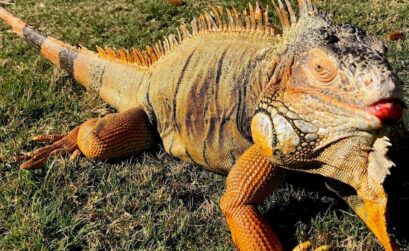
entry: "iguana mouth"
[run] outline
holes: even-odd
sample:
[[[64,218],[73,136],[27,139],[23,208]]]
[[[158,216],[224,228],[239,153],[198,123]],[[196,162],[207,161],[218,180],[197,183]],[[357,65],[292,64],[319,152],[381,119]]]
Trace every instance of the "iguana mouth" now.
[[[385,125],[391,125],[396,123],[402,118],[404,109],[406,109],[407,108],[405,104],[399,99],[384,99],[372,104],[369,108],[369,112],[375,116]]]

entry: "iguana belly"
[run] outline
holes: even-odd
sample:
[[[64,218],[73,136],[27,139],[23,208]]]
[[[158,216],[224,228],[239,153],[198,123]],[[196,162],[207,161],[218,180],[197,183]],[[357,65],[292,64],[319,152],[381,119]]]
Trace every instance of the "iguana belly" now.
[[[185,161],[198,164],[209,170],[220,173],[227,173],[233,165],[238,157],[247,149],[251,146],[251,142],[243,137],[237,129],[235,124],[230,121],[222,121],[216,118],[210,118],[207,120],[191,120],[186,123],[196,123],[199,125],[191,129],[186,126],[178,128],[171,125],[166,128],[169,128],[161,133],[164,146],[167,152],[176,157]]]

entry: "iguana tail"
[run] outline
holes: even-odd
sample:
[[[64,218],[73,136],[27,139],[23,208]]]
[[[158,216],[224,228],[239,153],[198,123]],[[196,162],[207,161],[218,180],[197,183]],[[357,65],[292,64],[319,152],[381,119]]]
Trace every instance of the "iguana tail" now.
[[[124,79],[134,79],[136,83],[144,75],[137,69],[128,65],[102,57],[96,53],[79,46],[76,47],[65,43],[47,35],[27,24],[0,6],[0,18],[12,27],[13,31],[19,36],[26,40],[29,44],[38,50],[40,54],[57,66],[65,70],[70,74],[81,84],[88,89],[98,91],[102,99],[114,107],[122,110],[130,106],[128,96],[131,90],[137,88],[128,81],[124,81]]]

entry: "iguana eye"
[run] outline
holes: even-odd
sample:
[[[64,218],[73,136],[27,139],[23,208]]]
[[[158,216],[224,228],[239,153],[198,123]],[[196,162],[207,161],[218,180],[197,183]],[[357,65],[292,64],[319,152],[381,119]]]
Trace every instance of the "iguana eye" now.
[[[338,72],[335,62],[324,52],[318,49],[315,49],[310,51],[309,56],[310,59],[309,64],[310,71],[312,72],[315,78],[322,82],[327,83],[331,82],[336,76]]]

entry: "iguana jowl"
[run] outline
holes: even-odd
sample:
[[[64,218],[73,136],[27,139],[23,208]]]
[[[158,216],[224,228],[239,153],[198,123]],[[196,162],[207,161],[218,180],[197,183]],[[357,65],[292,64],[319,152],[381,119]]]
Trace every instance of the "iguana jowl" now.
[[[99,93],[102,99],[117,109],[118,113],[87,121],[64,136],[39,136],[36,140],[50,140],[52,144],[20,158],[27,159],[20,167],[27,169],[40,167],[54,154],[80,152],[89,158],[102,160],[126,157],[141,152],[156,143],[153,135],[158,133],[167,152],[185,161],[196,163],[211,171],[228,174],[226,191],[221,201],[221,207],[232,233],[234,242],[240,250],[282,250],[281,245],[275,233],[255,207],[283,183],[287,169],[319,174],[347,184],[356,189],[356,194],[344,194],[338,185],[330,185],[331,189],[343,197],[375,234],[386,250],[394,250],[394,245],[387,231],[387,197],[382,184],[393,164],[386,155],[389,142],[383,133],[385,128],[401,119],[405,106],[401,100],[400,80],[391,70],[385,54],[385,48],[381,41],[367,35],[364,31],[353,25],[334,26],[324,13],[318,12],[310,0],[299,0],[299,12],[297,16],[288,1],[279,0],[272,4],[283,26],[279,29],[270,24],[268,8],[264,11],[257,5],[240,14],[233,8],[213,8],[192,21],[189,29],[183,24],[176,36],[172,35],[145,50],[100,49],[95,53],[81,47],[74,47],[47,36],[0,8],[0,18],[6,21],[18,35],[22,37],[53,63],[69,72],[82,85]]]

